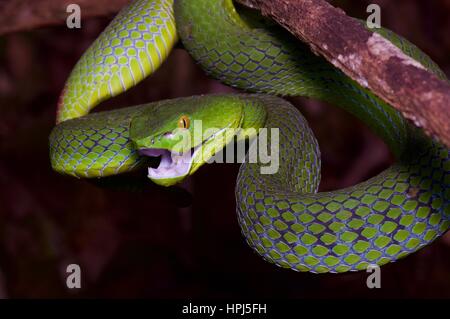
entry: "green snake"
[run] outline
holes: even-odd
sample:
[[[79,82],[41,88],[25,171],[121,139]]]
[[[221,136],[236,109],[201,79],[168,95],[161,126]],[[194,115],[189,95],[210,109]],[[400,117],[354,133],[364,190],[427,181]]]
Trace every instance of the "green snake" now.
[[[234,139],[240,141],[257,139],[256,129],[279,129],[279,170],[274,174],[262,174],[263,162],[250,162],[248,153],[240,168],[235,191],[238,221],[247,243],[266,260],[284,268],[317,273],[364,270],[371,264],[383,265],[406,256],[429,244],[448,230],[450,225],[450,151],[408,124],[398,112],[320,57],[316,56],[303,44],[274,24],[263,20],[251,11],[237,11],[232,0],[136,0],[122,10],[79,60],[67,81],[58,105],[57,123],[50,136],[50,158],[53,169],[60,173],[82,178],[98,178],[142,169],[148,166],[149,157],[161,157],[157,168],[148,168],[148,177],[159,185],[170,186],[187,178]],[[304,96],[330,102],[350,112],[362,120],[385,141],[397,158],[395,164],[377,176],[350,188],[329,192],[317,192],[320,179],[320,153],[316,139],[299,111],[279,96]],[[114,110],[87,114],[94,106],[134,86],[157,69],[168,56],[179,38],[187,51],[210,76],[228,85],[254,93],[186,97]],[[377,31],[441,78],[446,77],[431,60],[415,46],[387,29]],[[219,133],[227,128],[235,132],[235,137],[226,137]],[[188,144],[179,142],[186,137],[192,138]],[[213,133],[207,133],[208,128],[218,128]],[[275,137],[267,133],[269,143]],[[193,133],[201,131],[200,138]]]

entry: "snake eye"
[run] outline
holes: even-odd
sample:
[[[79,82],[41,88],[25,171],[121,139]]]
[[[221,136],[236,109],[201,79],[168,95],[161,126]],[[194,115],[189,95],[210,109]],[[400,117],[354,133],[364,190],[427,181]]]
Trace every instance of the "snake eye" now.
[[[178,121],[178,127],[181,128],[188,129],[190,125],[190,120],[188,116],[184,115],[183,116],[182,115]]]

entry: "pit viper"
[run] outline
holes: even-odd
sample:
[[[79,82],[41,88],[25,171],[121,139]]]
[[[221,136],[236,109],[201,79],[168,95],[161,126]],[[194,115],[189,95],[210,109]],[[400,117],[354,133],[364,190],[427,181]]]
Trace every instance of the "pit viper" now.
[[[215,133],[205,134],[207,128],[233,129],[237,140],[256,139],[253,129],[274,128],[279,129],[279,170],[274,174],[261,174],[262,163],[246,161],[240,166],[235,191],[238,221],[247,243],[266,260],[279,266],[303,272],[334,273],[362,270],[373,264],[383,265],[406,256],[429,244],[448,230],[450,225],[450,153],[448,149],[426,136],[406,122],[398,112],[320,57],[313,54],[308,47],[274,24],[259,17],[253,11],[237,10],[232,0],[135,0],[121,11],[78,61],[66,82],[58,104],[57,123],[49,138],[51,165],[57,172],[81,178],[99,178],[146,168],[150,157],[160,157],[160,166],[148,168],[148,177],[158,185],[169,186],[184,180],[232,140]],[[301,113],[282,96],[303,96],[333,103],[358,117],[385,141],[397,158],[395,164],[375,177],[352,187],[329,192],[318,192],[320,177],[320,153],[317,141]],[[179,39],[186,50],[208,75],[226,84],[246,91],[251,94],[227,94],[186,97],[108,111],[88,113],[96,105],[129,89],[154,72],[164,62]],[[439,77],[446,77],[434,62],[414,45],[389,30],[374,29]],[[183,133],[194,139],[186,148],[175,149]],[[200,139],[193,136],[196,129],[204,133]]]

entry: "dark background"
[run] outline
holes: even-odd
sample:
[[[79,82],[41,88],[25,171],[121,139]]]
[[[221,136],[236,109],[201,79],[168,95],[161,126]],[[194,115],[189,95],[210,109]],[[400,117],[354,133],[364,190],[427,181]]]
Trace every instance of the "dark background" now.
[[[327,297],[417,297],[450,297],[450,236],[443,237],[432,245],[405,259],[382,267],[382,289],[370,290],[365,285],[367,274],[317,275],[281,269],[265,262],[248,247],[241,235],[235,212],[234,187],[239,165],[224,164],[206,165],[180,188],[166,189],[154,186],[149,181],[145,191],[133,192],[99,187],[89,182],[61,176],[50,170],[48,154],[48,136],[54,124],[57,98],[72,67],[84,51],[107,24],[110,18],[82,19],[82,29],[70,30],[62,26],[0,36],[0,297],[260,297],[292,298]],[[392,162],[392,157],[383,142],[369,132],[361,122],[333,106],[301,99],[291,99],[307,117],[321,145],[323,165],[322,190],[337,189],[364,180],[385,168]],[[382,1],[334,1],[349,14],[362,18],[366,17],[365,9],[369,3],[379,3],[382,8],[382,24],[409,39],[425,51],[450,75],[450,0],[386,0]],[[183,49],[176,49],[158,72],[130,91],[101,105],[99,110],[195,94],[215,92],[229,92],[233,90],[207,78]],[[72,292],[65,287],[66,265],[78,263],[82,269],[82,289]]]

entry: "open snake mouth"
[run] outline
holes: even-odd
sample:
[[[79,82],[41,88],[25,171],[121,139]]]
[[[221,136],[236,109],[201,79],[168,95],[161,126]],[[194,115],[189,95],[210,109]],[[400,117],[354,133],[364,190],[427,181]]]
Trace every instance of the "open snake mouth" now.
[[[166,179],[182,177],[188,175],[193,163],[193,159],[196,158],[197,153],[202,151],[202,147],[219,135],[223,133],[227,128],[219,130],[204,140],[198,145],[183,153],[175,152],[167,149],[159,148],[147,148],[139,149],[139,153],[141,156],[154,157],[159,157],[160,161],[156,168],[150,167],[148,169],[148,177],[151,179]]]
[[[174,178],[184,176],[188,174],[191,167],[193,158],[195,154],[200,148],[202,144],[198,146],[193,148],[184,153],[173,152],[169,150],[165,149],[157,149],[159,148],[151,149],[143,149],[139,150],[139,154],[143,156],[154,157],[160,157],[160,162],[156,168],[150,167],[148,169],[148,177],[152,179],[159,179]]]

